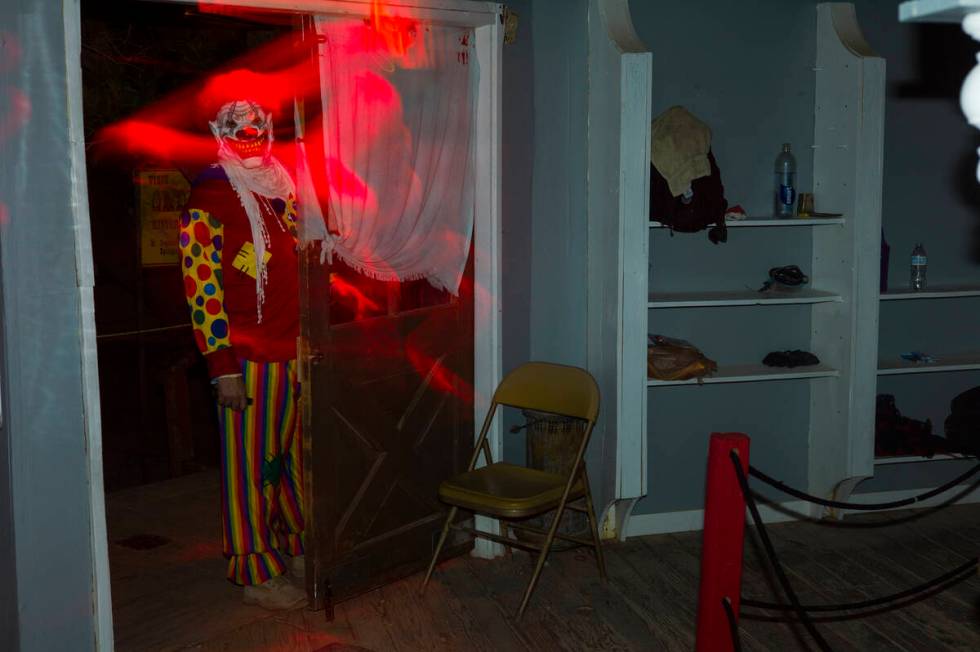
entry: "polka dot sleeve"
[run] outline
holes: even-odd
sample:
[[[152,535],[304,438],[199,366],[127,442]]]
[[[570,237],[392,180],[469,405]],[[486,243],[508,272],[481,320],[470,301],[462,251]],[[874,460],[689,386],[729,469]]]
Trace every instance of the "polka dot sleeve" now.
[[[240,368],[231,346],[227,316],[223,302],[222,259],[223,227],[220,221],[203,210],[190,208],[182,214],[179,238],[185,294],[190,310],[196,345],[206,357],[212,377],[232,373],[240,373]]]

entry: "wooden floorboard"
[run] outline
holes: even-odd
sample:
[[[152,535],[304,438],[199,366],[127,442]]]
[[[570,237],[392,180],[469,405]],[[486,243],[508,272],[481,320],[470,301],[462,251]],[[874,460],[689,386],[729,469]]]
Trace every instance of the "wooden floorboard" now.
[[[116,643],[118,651],[338,652],[442,650],[474,652],[617,650],[686,652],[694,649],[701,540],[699,532],[662,535],[604,544],[609,581],[601,583],[592,553],[586,548],[553,553],[544,569],[523,621],[514,618],[532,569],[530,555],[519,552],[493,562],[464,556],[440,564],[424,596],[419,596],[420,574],[337,605],[333,622],[306,608],[279,614],[241,604],[241,589],[225,581],[217,521],[217,476],[203,473],[110,495],[107,503]],[[932,578],[976,556],[980,539],[980,504],[933,511],[874,513],[848,517],[842,522],[793,522],[767,528],[800,600],[811,603],[851,602],[893,593]],[[840,622],[818,622],[816,626],[836,652],[980,650],[980,578],[972,574],[966,581],[901,609]],[[745,652],[767,652],[816,649],[799,624],[745,619],[740,621],[740,639]],[[745,539],[743,595],[775,602],[783,601],[753,529]],[[744,614],[780,615],[746,608]]]

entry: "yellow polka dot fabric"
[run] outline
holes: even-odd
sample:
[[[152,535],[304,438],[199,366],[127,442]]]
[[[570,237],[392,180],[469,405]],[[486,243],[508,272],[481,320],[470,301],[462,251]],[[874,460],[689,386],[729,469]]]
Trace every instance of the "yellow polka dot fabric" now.
[[[231,346],[227,316],[224,306],[223,274],[222,266],[223,227],[220,221],[205,211],[191,208],[183,213],[179,238],[185,294],[190,310],[195,339],[200,350],[206,354]]]

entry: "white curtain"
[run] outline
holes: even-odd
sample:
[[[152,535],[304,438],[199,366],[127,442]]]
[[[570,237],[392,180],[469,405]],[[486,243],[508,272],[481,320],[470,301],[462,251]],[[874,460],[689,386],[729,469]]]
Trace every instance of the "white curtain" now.
[[[317,189],[328,214],[329,234],[315,233],[321,229],[305,228],[306,238],[325,237],[326,251],[365,275],[384,281],[426,279],[435,287],[457,293],[468,255],[473,227],[474,112],[478,73],[471,29],[418,25],[382,32],[362,21],[320,19],[316,23],[322,42],[320,46],[320,76],[323,106],[322,124],[328,189]]]

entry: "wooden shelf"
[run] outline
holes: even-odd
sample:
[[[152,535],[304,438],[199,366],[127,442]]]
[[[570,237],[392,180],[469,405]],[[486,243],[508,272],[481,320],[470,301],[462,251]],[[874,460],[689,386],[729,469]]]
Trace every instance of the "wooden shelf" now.
[[[717,372],[709,377],[701,378],[700,383],[707,384],[755,382],[832,377],[839,377],[839,371],[823,365],[816,365],[792,368],[770,367],[760,364],[749,364],[747,365],[732,365],[720,366]],[[700,384],[697,379],[670,381],[647,379],[647,387]]]
[[[915,456],[875,457],[874,462],[875,466],[898,464],[941,461],[960,460],[977,460],[973,457],[957,454],[936,454],[933,457]]]
[[[803,288],[796,290],[771,290],[763,292],[745,290],[741,291],[679,292],[659,292],[651,294],[648,301],[648,308],[675,308],[698,307],[802,304],[842,301],[840,295],[824,291]]]
[[[953,355],[934,355],[936,362],[926,363],[918,363],[906,361],[899,358],[884,360],[879,360],[878,375],[892,375],[920,373],[962,371],[980,369],[980,353],[962,353]]]
[[[844,217],[824,218],[783,218],[761,217],[751,217],[743,220],[727,220],[725,225],[729,228],[742,227],[774,227],[797,226],[806,226],[836,224],[843,224]],[[663,224],[656,221],[650,221],[650,228],[668,228]]]
[[[935,299],[948,298],[973,297],[980,296],[980,286],[976,285],[949,285],[947,286],[940,286],[928,287],[924,290],[916,291],[906,289],[896,290],[892,290],[880,295],[881,301],[895,300]]]
[[[980,0],[910,0],[899,4],[899,22],[946,22],[959,23],[965,15],[980,11]]]

